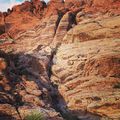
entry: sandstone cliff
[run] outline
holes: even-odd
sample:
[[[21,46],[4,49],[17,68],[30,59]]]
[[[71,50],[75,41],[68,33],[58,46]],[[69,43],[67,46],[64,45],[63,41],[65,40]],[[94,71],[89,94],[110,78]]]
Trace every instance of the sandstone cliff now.
[[[44,118],[47,120],[64,120],[62,119],[71,120],[120,120],[120,21],[120,0],[69,0],[51,0],[47,5],[44,1],[34,0],[30,2],[24,2],[23,4],[13,7],[13,9],[5,13],[0,13],[0,39],[1,37],[0,46],[0,118],[2,120],[19,120],[24,119],[25,116],[32,111],[36,110],[43,114]]]

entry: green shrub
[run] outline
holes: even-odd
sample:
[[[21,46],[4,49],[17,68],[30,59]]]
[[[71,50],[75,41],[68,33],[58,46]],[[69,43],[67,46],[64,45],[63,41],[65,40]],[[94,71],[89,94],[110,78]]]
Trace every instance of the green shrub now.
[[[42,114],[40,112],[36,111],[32,111],[31,113],[26,116],[25,116],[24,120],[44,120],[44,118]]]

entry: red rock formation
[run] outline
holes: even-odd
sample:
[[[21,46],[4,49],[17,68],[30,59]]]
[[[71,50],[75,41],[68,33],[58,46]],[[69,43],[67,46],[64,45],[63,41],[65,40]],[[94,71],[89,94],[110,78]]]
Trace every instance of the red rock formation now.
[[[25,2],[20,5],[14,6],[11,11],[9,14],[9,12],[7,13],[6,14],[4,22],[6,23],[4,23],[5,25],[5,32],[9,34],[9,36],[14,37],[19,33],[24,31],[28,29],[33,27],[33,26],[37,25],[42,16],[44,8],[46,7],[46,4],[43,2],[34,1],[30,2],[27,1]]]
[[[96,117],[95,120],[98,120],[97,115],[100,116],[104,119],[119,119],[120,113],[120,109],[119,107],[120,103],[119,98],[120,100],[120,86],[119,79],[120,81],[119,75],[120,67],[119,62],[120,58],[119,51],[119,44],[117,43],[120,39],[103,39],[101,40],[95,40],[84,42],[80,42],[69,44],[63,44],[58,48],[57,53],[54,58],[54,63],[52,67],[52,74],[51,79],[54,83],[58,85],[58,91],[59,91],[61,96],[63,96],[58,99],[60,99],[64,98],[66,105],[68,108],[70,110],[82,120],[86,119],[90,120],[94,120],[94,116],[93,116],[88,113],[92,113],[95,115],[96,113]],[[62,105],[61,103],[61,107],[62,109]],[[63,110],[64,112],[64,108],[63,106]]]
[[[119,79],[119,58],[120,60],[119,51],[120,27],[120,0],[69,0],[51,0],[46,6],[45,2],[37,0],[33,0],[30,2],[25,2],[20,5],[14,6],[13,9],[5,13],[0,13],[0,30],[1,34],[0,38],[8,38],[0,40],[0,48],[9,54],[7,54],[0,52],[0,115],[1,119],[10,119],[10,117],[18,118],[22,117],[22,118],[32,110],[39,110],[40,112],[44,112],[45,117],[54,120],[62,120],[63,118],[59,117],[58,113],[53,109],[53,107],[58,111],[62,112],[63,117],[67,117],[68,120],[79,119],[85,120],[86,119],[90,120],[109,119],[119,119],[120,113],[119,104],[120,106],[119,97],[120,92],[119,90],[120,86]]]
[[[74,0],[65,0],[65,8],[71,11],[74,11],[75,12],[80,10],[82,6],[83,7],[85,4],[84,0],[79,0],[81,1],[76,0],[72,1]]]
[[[47,55],[45,58],[41,59],[37,58],[37,54],[36,57],[35,57],[27,55],[25,56],[21,54],[17,55],[13,54],[9,55],[10,54],[5,54],[4,52],[0,51],[0,119],[10,120],[14,118],[14,119],[18,120],[23,119],[28,114],[33,111],[42,112],[45,119],[52,120],[63,120],[59,115],[52,107],[51,99],[50,95],[49,90],[51,90],[51,87],[49,79],[47,72],[47,68],[49,63],[49,57]],[[44,59],[47,59],[48,59],[48,61],[46,60],[44,63]]]
[[[108,6],[112,4],[114,0],[106,0],[108,1],[104,0],[99,0],[101,1],[97,0],[93,0],[93,4],[96,6]]]
[[[4,17],[3,13],[0,12],[0,35],[4,33],[5,33],[5,28]]]
[[[43,15],[44,9],[47,7],[45,2],[43,1],[37,0],[33,0],[31,1],[33,5],[33,11],[34,15],[41,19]]]
[[[63,0],[50,0],[50,1],[47,5],[47,9],[45,15],[45,16],[58,15],[58,12],[63,12],[64,10],[64,4]]]
[[[39,24],[40,19],[45,18],[43,17],[48,17],[52,15],[57,15],[61,13],[64,14],[69,11],[75,12],[75,13],[81,10],[85,11],[86,12],[92,12],[94,13],[99,12],[112,14],[120,14],[120,1],[118,0],[115,1],[111,0],[105,1],[107,0],[100,0],[102,1],[96,0],[79,0],[81,1],[75,0],[66,0],[65,2],[62,0],[52,0],[46,5],[45,1],[33,0],[30,2],[26,1],[20,5],[14,6],[12,10],[8,10],[8,11],[5,16],[4,26],[0,20],[1,28],[1,33],[5,33],[4,32],[8,33],[9,36],[14,37],[19,33],[31,28],[36,25]],[[4,30],[5,27],[5,32]]]
[[[85,10],[88,12],[89,11],[95,12],[99,12],[113,14],[120,14],[120,1],[118,0],[106,0],[108,1],[104,0],[93,0],[92,3],[92,5],[90,6],[86,6]]]

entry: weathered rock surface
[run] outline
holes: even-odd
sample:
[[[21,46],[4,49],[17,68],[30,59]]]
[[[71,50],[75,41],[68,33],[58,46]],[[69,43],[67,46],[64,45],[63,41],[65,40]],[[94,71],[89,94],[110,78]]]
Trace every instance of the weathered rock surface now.
[[[120,117],[119,101],[120,97],[119,83],[120,77],[119,79],[120,74],[119,69],[120,65],[119,61],[120,61],[119,51],[120,47],[119,48],[120,42],[120,27],[119,22],[120,16],[111,16],[113,17],[104,16],[95,18],[91,18],[86,14],[81,17],[81,15],[77,15],[76,18],[78,21],[76,26],[69,30],[63,39],[62,43],[66,43],[60,46],[57,50],[56,55],[53,60],[52,73],[51,79],[54,83],[58,85],[58,91],[60,92],[60,96],[66,100],[62,103],[65,103],[69,110],[70,110],[76,115],[80,118],[84,120],[85,119],[91,120],[96,119],[96,120],[103,119],[119,119]],[[91,113],[98,115],[96,117],[89,113]],[[82,19],[81,21],[78,20]],[[82,13],[77,13],[80,14]]]
[[[33,0],[30,2],[27,1],[20,5],[14,6],[11,10],[7,9],[9,10],[5,13],[4,14],[5,19],[4,20],[4,25],[5,31],[4,31],[2,26],[1,31],[2,29],[1,34],[5,34],[3,37],[3,35],[1,36],[2,38],[6,37],[10,37],[15,38],[17,34],[18,34],[27,30],[28,30],[36,25],[38,25],[41,20],[45,18],[49,21],[49,17],[53,15],[58,15],[58,18],[60,14],[64,14],[67,12],[74,12],[74,16],[77,12],[82,11],[86,13],[98,13],[113,15],[119,15],[120,13],[120,1],[118,0],[112,1],[114,0],[107,0],[109,1],[104,0],[98,1],[100,0],[89,0],[91,1],[85,0],[79,0],[81,1],[75,0],[65,0],[67,1],[59,0],[52,0],[46,5],[45,1]],[[6,34],[4,33],[7,33],[7,36]],[[57,19],[56,22],[58,21]],[[0,23],[1,25],[1,20]],[[43,23],[44,25],[44,22]]]
[[[34,0],[30,2],[27,1],[23,3],[20,5],[15,6],[11,9],[13,10],[10,10],[4,14],[4,19],[5,17],[4,21],[5,27],[5,33],[8,33],[8,37],[10,37],[14,38],[18,33],[23,32],[28,29],[32,28],[33,26],[37,25],[37,24],[43,15],[44,8],[46,7],[46,3],[41,1],[34,1]]]
[[[59,114],[53,109],[52,104],[52,99],[50,95],[50,91],[52,91],[52,89],[51,84],[49,80],[47,66],[48,68],[49,62],[49,57],[43,56],[39,54],[33,56],[31,55],[16,55],[14,54],[8,55],[2,52],[0,54],[0,119],[10,120],[14,120],[14,119],[18,120],[23,119],[29,113],[33,111],[38,111],[44,115],[45,119],[50,120],[62,120],[62,119]],[[39,59],[39,55],[41,56]]]
[[[76,24],[75,17],[74,13],[70,12],[67,12],[67,13],[63,15],[63,18],[61,14],[61,17],[60,15],[58,16],[62,18],[61,19],[56,29],[55,36],[53,40],[53,44],[55,42],[56,43],[60,43],[63,38],[66,34],[69,29],[70,29]]]
[[[19,32],[22,32],[28,29],[29,29],[35,25],[39,22],[39,20],[32,12],[33,7],[32,3],[28,2],[26,2],[22,4],[14,7],[13,8],[10,14],[6,15],[5,18],[5,23],[6,31],[9,35],[9,36],[14,38]]]
[[[42,113],[47,120],[63,120],[63,118],[70,120],[102,120],[107,119],[120,120],[120,70],[120,30],[120,1],[118,0],[78,0],[52,0],[46,5],[45,1],[33,0],[30,2],[26,2],[20,5],[14,7],[6,13],[0,13],[0,38],[5,38],[0,40],[0,49],[5,52],[0,51],[0,119],[11,120],[24,118],[26,114],[30,113],[32,111],[36,110]]]
[[[94,19],[89,17],[89,14],[87,17],[87,14],[82,16],[82,18],[79,14],[81,13],[78,13],[77,17],[76,17],[78,25],[76,25],[73,29],[69,30],[63,39],[63,40],[65,43],[80,42],[91,40],[94,40],[108,38],[120,38],[120,26],[119,22],[120,20],[120,16],[115,16],[109,17],[105,15],[106,16],[103,16],[95,18]]]
[[[68,109],[72,111],[73,113],[78,114],[79,118],[81,118],[81,116],[79,116],[81,112],[82,111],[86,111],[102,116],[106,116],[109,118],[116,119],[120,119],[120,109],[119,107],[120,103],[119,98],[120,100],[120,95],[119,80],[120,74],[119,70],[120,66],[120,59],[119,52],[120,39],[106,39],[104,40],[89,41],[87,42],[81,43],[65,44],[61,45],[59,49],[58,48],[57,53],[53,60],[52,72],[53,74],[51,78],[52,81],[58,85],[58,89],[60,93],[65,100],[65,102],[67,105]],[[87,118],[89,116],[85,115],[87,119],[92,120],[92,118]]]
[[[5,33],[5,28],[4,21],[4,17],[3,13],[0,13],[0,35],[4,33]]]

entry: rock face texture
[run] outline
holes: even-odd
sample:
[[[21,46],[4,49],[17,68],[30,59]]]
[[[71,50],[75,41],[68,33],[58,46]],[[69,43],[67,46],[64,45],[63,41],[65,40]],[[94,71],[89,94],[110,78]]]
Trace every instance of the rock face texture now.
[[[56,20],[56,23],[58,23],[61,16],[67,12],[73,12],[75,15],[77,11],[82,11],[86,13],[96,13],[100,12],[100,13],[112,15],[116,14],[119,15],[120,11],[120,1],[118,0],[112,1],[114,0],[107,0],[109,1],[104,0],[98,1],[100,0],[79,0],[81,1],[75,0],[65,0],[67,1],[59,0],[50,0],[50,2],[46,5],[45,1],[33,0],[30,2],[27,1],[20,5],[16,6],[13,7],[12,10],[8,9],[8,11],[4,13],[3,17],[4,19],[2,26],[4,23],[4,30],[2,27],[1,30],[2,30],[0,34],[5,34],[1,36],[2,38],[6,37],[10,37],[15,38],[17,34],[18,34],[27,30],[28,30],[36,25],[38,25],[42,22],[41,20],[46,18],[47,20],[48,21],[49,21],[49,17],[53,15],[57,15],[58,16],[58,20]],[[44,25],[44,22],[43,23]]]
[[[41,1],[35,1],[33,0],[32,2],[28,2],[28,1],[25,2],[20,5],[16,6],[13,7],[12,10],[8,10],[8,12],[4,13],[4,19],[5,29],[5,33],[9,34],[6,36],[11,37],[15,37],[19,32],[23,32],[28,29],[36,25],[38,25],[36,24],[40,21],[38,20],[41,19],[43,12],[44,8],[46,7],[46,3]]]
[[[0,13],[0,34],[6,33],[5,32],[5,28],[4,21],[4,17],[3,13]]]
[[[58,85],[58,89],[65,100],[66,104],[67,102],[67,107],[74,113],[80,115],[81,111],[86,111],[86,110],[92,113],[102,116],[107,116],[110,120],[110,118],[115,119],[119,119],[120,115],[120,111],[119,107],[120,101],[119,102],[120,96],[120,91],[118,86],[119,86],[119,71],[120,66],[119,62],[120,62],[119,50],[120,40],[118,39],[111,39],[107,40],[100,40],[92,41],[81,43],[77,43],[71,44],[61,45],[57,52],[57,53],[53,60],[52,72],[53,74],[51,78],[52,81]],[[88,118],[88,120],[92,119],[87,116],[87,113],[84,117]],[[81,115],[78,119],[82,119]]]
[[[0,120],[24,120],[24,117],[34,111],[41,112],[46,120],[119,120],[120,118],[120,21],[120,0],[69,0],[50,0],[47,4],[43,1],[35,0],[31,0],[31,2],[27,1],[20,5],[14,6],[12,9],[0,14]]]
[[[47,71],[48,72],[47,68],[49,63],[50,56],[43,56],[39,54],[30,55],[26,55],[20,54],[19,55],[15,54],[10,54],[8,55],[3,52],[0,52],[0,119],[11,120],[15,120],[13,119],[19,120],[24,119],[25,116],[31,112],[36,110],[43,114],[44,118],[47,120],[64,120],[60,116],[52,107],[52,99],[50,95],[50,91],[52,91],[52,89],[50,81],[48,75]]]
[[[77,115],[79,119],[86,119],[90,120],[97,119],[95,120],[102,119],[120,119],[120,111],[119,107],[120,103],[119,99],[120,95],[119,84],[120,77],[119,79],[120,71],[119,73],[120,63],[120,53],[119,48],[120,50],[120,41],[119,22],[120,16],[106,18],[106,16],[98,17],[95,19],[86,18],[84,16],[80,19],[84,19],[82,21],[78,22],[76,26],[68,31],[63,39],[62,45],[58,48],[53,60],[52,73],[51,79],[54,83],[58,85],[58,90],[65,101],[67,109],[69,109],[73,114]],[[99,116],[93,117],[90,113],[95,114]],[[79,19],[79,16],[77,14],[76,19]]]
[[[94,40],[107,38],[111,39],[109,38],[120,38],[120,27],[119,27],[120,25],[118,21],[120,20],[120,16],[108,17],[104,16],[92,19],[88,18],[85,17],[87,17],[87,13],[85,16],[79,17],[79,14],[81,13],[78,13],[76,18],[78,25],[76,25],[73,29],[69,30],[63,39],[64,43],[82,42],[83,42],[91,40]]]

